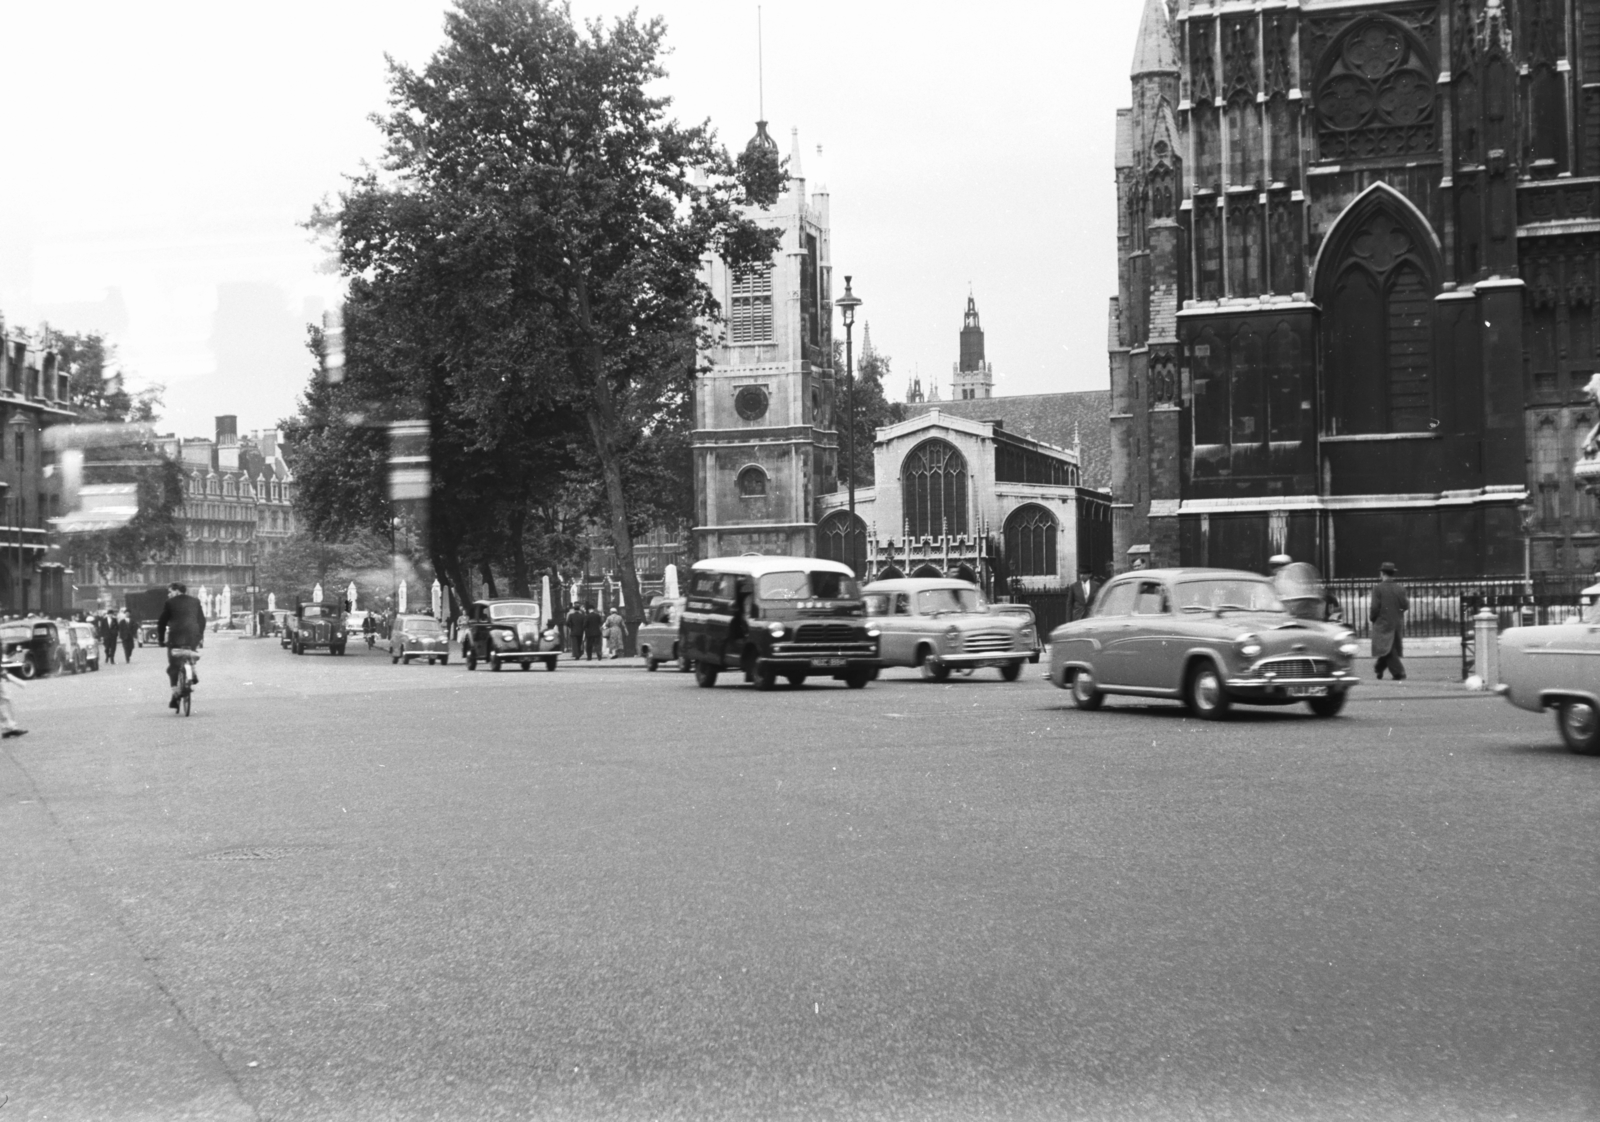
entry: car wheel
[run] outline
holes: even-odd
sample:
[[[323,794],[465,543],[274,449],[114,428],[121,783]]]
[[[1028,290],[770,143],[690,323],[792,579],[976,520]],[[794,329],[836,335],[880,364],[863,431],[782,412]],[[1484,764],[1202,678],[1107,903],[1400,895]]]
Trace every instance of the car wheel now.
[[[655,672],[657,669],[659,664],[657,660],[650,658],[647,653],[645,656],[645,668],[650,672]]]
[[[677,658],[677,665],[679,672],[687,672],[693,669],[693,663],[685,656],[680,654]]]
[[[1014,661],[1000,666],[1000,673],[1003,680],[1007,682],[1014,682],[1018,680],[1021,674],[1023,665],[1021,661]]]
[[[1070,672],[1071,675],[1069,686],[1071,699],[1075,707],[1084,710],[1097,710],[1104,704],[1105,696],[1096,687],[1092,673],[1087,670],[1080,669]]]
[[[786,675],[787,680],[791,688],[801,688],[807,679],[807,674],[803,672],[793,672]]]
[[[547,672],[552,672],[556,670],[558,660],[555,658],[550,658],[545,660],[545,668]]]
[[[924,658],[920,668],[923,679],[928,681],[939,682],[947,681],[951,674],[951,667],[930,656]]]
[[[31,655],[24,658],[21,669],[21,677],[26,680],[32,680],[39,677],[39,668],[36,659]]]
[[[1308,706],[1314,715],[1321,718],[1330,718],[1338,715],[1343,709],[1346,703],[1347,691],[1341,690],[1336,690],[1323,697],[1308,698]]]
[[[844,676],[844,681],[849,689],[862,689],[872,680],[873,676],[870,669],[854,668],[847,671]]]
[[[502,660],[497,656],[491,656],[490,659],[491,670],[495,672],[501,671],[502,667]]]
[[[391,653],[391,660],[392,664],[397,664],[402,661],[401,656]]]
[[[775,667],[758,663],[754,669],[753,677],[757,688],[761,690],[771,690],[775,687],[779,673]]]
[[[1185,699],[1191,713],[1204,720],[1220,720],[1228,714],[1231,702],[1219,673],[1211,662],[1201,662],[1190,672],[1185,693]]]
[[[449,655],[442,655],[439,659],[440,665],[449,665]]]
[[[698,662],[693,665],[696,684],[702,688],[710,688],[715,686],[719,673],[718,669],[707,664]]]
[[[469,671],[473,671],[476,669],[477,659],[475,650],[469,649],[466,653],[466,666]]]
[[[531,660],[522,660],[520,667],[522,671],[526,672],[531,670]]]
[[[1593,706],[1586,702],[1577,700],[1569,700],[1562,703],[1557,712],[1558,725],[1564,742],[1572,753],[1584,755],[1600,755],[1600,715]]]

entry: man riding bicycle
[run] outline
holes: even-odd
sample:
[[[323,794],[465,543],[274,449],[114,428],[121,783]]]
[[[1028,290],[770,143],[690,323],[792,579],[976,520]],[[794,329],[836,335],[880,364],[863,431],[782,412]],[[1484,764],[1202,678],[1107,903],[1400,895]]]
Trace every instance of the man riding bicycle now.
[[[168,588],[168,598],[156,625],[157,643],[169,649],[167,672],[172,691],[169,708],[178,709],[180,702],[181,690],[179,685],[180,675],[188,672],[190,653],[203,647],[206,619],[198,599],[187,594],[186,585],[174,581]],[[190,682],[191,688],[198,684],[198,675],[193,673]]]

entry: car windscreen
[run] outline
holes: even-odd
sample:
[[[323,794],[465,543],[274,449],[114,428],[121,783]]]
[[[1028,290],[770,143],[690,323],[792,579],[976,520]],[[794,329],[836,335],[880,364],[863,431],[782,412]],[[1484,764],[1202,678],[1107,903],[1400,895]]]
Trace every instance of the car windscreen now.
[[[322,605],[308,605],[303,608],[302,613],[302,618],[322,618],[331,615],[330,611]]]
[[[969,613],[986,611],[986,603],[976,589],[943,588],[922,590],[917,593],[918,614],[929,615],[952,613]]]
[[[489,609],[489,619],[494,620],[512,618],[537,618],[539,614],[538,604],[531,602],[506,602],[508,603],[490,604]]]
[[[784,601],[810,599],[859,599],[860,593],[855,580],[846,574],[826,571],[784,571],[765,574],[758,579],[758,597],[762,600]]]
[[[402,622],[403,631],[412,634],[435,634],[441,631],[439,623],[433,619],[409,619]]]
[[[1281,612],[1285,610],[1272,584],[1267,579],[1233,578],[1212,578],[1184,581],[1177,584],[1175,591],[1176,610],[1190,612],[1232,610],[1271,612]]]

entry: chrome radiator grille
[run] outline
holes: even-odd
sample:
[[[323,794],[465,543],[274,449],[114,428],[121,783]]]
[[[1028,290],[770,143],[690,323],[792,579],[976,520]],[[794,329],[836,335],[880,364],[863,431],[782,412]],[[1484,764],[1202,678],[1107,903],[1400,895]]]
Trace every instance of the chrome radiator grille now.
[[[861,639],[853,625],[846,623],[804,623],[796,629],[795,643],[831,644],[857,642]]]
[[[1013,633],[1005,631],[986,631],[967,634],[964,638],[963,651],[971,653],[1009,651],[1013,649]]]
[[[1328,676],[1331,668],[1326,660],[1303,658],[1289,658],[1272,660],[1262,663],[1259,668],[1264,673],[1269,673],[1281,678],[1307,678]]]

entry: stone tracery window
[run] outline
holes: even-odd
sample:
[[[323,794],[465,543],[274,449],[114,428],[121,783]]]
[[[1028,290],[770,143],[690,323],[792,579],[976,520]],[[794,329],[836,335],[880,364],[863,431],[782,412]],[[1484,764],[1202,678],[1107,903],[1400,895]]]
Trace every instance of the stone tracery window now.
[[[864,562],[866,555],[866,526],[861,516],[853,516],[847,511],[834,511],[826,516],[818,526],[818,556],[823,559],[835,561],[855,567]]]
[[[1013,576],[1057,576],[1057,541],[1059,534],[1059,525],[1053,513],[1041,505],[1028,503],[1013,510],[1006,518],[1004,532],[1007,566]]]
[[[1365,159],[1434,152],[1435,146],[1435,69],[1402,25],[1388,17],[1373,16],[1357,21],[1330,45],[1319,70],[1315,96],[1319,155],[1324,160]]]
[[[944,439],[932,438],[914,447],[903,462],[901,472],[904,515],[908,535],[914,537],[967,534],[968,530],[967,505],[967,465],[960,451]]]

